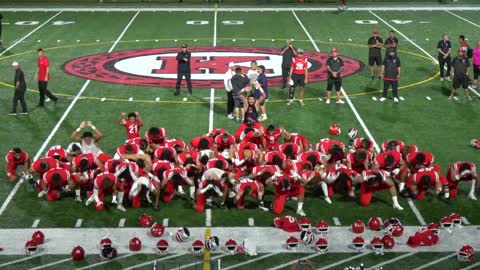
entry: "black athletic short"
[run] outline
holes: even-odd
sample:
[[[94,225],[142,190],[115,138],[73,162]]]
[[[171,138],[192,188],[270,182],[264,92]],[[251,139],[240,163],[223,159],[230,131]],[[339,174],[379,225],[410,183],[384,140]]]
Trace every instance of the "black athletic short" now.
[[[376,66],[382,65],[382,59],[381,55],[379,56],[369,56],[369,66],[378,65]]]
[[[453,78],[453,87],[454,89],[458,89],[460,86],[464,89],[468,88],[468,77],[466,76],[458,76]]]
[[[294,87],[299,86],[303,86],[301,87],[305,86],[305,74],[292,74],[292,78],[294,85]]]
[[[477,80],[478,80],[480,71],[480,66],[474,65],[473,64],[473,69],[474,79]]]
[[[331,91],[335,85],[335,89],[337,92],[341,90],[342,84],[342,79],[340,78],[328,78],[327,83],[327,91]]]

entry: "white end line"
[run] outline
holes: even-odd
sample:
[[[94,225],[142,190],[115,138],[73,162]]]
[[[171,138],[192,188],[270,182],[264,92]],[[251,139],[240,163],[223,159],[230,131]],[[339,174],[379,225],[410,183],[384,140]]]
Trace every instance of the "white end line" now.
[[[217,10],[215,7],[214,16],[214,27],[213,32],[214,30],[213,35],[213,46],[216,47],[217,39]]]
[[[374,11],[369,10],[369,12],[386,25],[395,31],[403,37],[409,42],[416,47],[421,51],[427,56],[429,57],[437,64],[439,63],[438,60],[425,50],[417,44],[414,42],[401,32],[397,30],[397,29],[387,22],[382,18],[373,12]],[[480,92],[479,94],[476,90],[469,86],[469,89],[478,96],[480,96]],[[446,69],[446,67],[443,68]],[[449,76],[449,74],[446,75]]]
[[[301,27],[304,31],[310,40],[312,44],[318,53],[319,51],[320,53],[320,51],[318,47],[309,33],[306,29],[301,21],[296,14],[294,10],[292,10],[292,13]]]
[[[423,226],[427,225],[427,223],[426,222],[411,198],[407,198],[407,202],[410,207],[416,216],[419,223]]]
[[[27,38],[38,30],[44,26],[52,20],[63,12],[62,10],[51,17],[46,21],[42,24],[37,27],[26,35],[20,39],[0,53],[0,56],[4,55],[5,53],[14,47]]]
[[[46,268],[51,266],[64,263],[68,261],[69,261],[73,260],[69,257],[69,258],[64,259],[52,262],[48,264],[43,265],[33,268],[30,269],[33,270],[34,270]]]
[[[162,224],[164,227],[168,227],[169,221],[169,219],[168,218],[164,218]]]
[[[58,130],[74,106],[88,86],[92,80],[87,80],[82,87],[70,104],[64,112],[59,120],[35,155],[33,159],[35,162],[40,156],[44,150]],[[20,187],[23,181],[18,181],[0,208],[0,216],[1,216]],[[108,51],[110,54],[113,50],[134,20],[138,15],[141,11],[137,11],[125,28],[109,50]]]
[[[82,226],[83,220],[84,219],[77,219],[75,226],[75,228],[80,228]]]
[[[457,252],[450,254],[447,256],[442,257],[436,260],[432,261],[411,270],[421,270],[429,267],[443,261],[448,259],[457,255]]]
[[[121,218],[119,221],[118,226],[119,227],[121,228],[125,226],[126,219],[125,218]]]
[[[396,261],[398,261],[404,258],[417,254],[419,252],[410,252],[412,253],[407,253],[391,259],[386,261],[384,261],[378,264],[368,268],[368,270],[373,270],[377,269],[382,266],[387,265]]]
[[[467,20],[467,19],[452,12],[448,10],[443,10],[446,12],[462,20],[475,26],[480,28],[480,25],[477,24],[469,20]]]
[[[277,253],[269,253],[258,257],[251,260],[248,260],[234,265],[228,266],[230,267],[223,268],[223,270],[228,270],[240,267],[257,261],[262,260],[267,258],[279,254]]]
[[[215,89],[213,88],[211,88],[210,96],[210,100],[209,117],[209,132],[213,129],[214,125],[213,126],[214,118],[214,101]]]
[[[205,222],[205,226],[207,227],[211,227],[212,225],[212,220],[211,209],[206,209],[205,213],[206,215]]]
[[[78,270],[82,270],[92,268],[101,265],[109,263],[113,261],[114,261],[126,258],[137,254],[133,253],[129,253],[131,254],[127,254],[120,256],[119,256],[113,259],[109,260],[101,261],[97,263],[91,264],[81,268],[76,269]]]
[[[341,226],[341,225],[340,221],[338,217],[333,217],[334,224],[337,226]]]
[[[40,222],[40,219],[35,219],[31,227],[33,228],[37,228]]]
[[[290,261],[286,263],[282,264],[272,268],[267,269],[269,270],[274,270],[281,269],[288,266],[293,264],[299,261],[296,259],[291,261]],[[315,253],[301,258],[300,259],[310,259],[324,254],[321,253]]]
[[[370,254],[372,252],[365,252],[361,253],[352,257],[350,257],[328,265],[321,268],[316,269],[318,270],[323,270],[332,268],[342,264],[356,259]]]
[[[23,258],[11,261],[1,264],[0,263],[0,267],[8,266],[9,265],[14,264],[25,261],[33,259],[40,256],[45,255],[43,254],[36,254],[36,255],[25,257],[23,257]]]

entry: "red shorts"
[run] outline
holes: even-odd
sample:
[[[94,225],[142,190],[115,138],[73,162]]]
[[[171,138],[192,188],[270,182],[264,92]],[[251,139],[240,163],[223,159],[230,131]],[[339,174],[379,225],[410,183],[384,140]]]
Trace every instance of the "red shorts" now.
[[[206,204],[206,196],[203,194],[197,194],[196,198],[196,202],[195,209],[197,212],[204,212]]]
[[[169,203],[173,197],[174,197],[176,188],[175,184],[170,181],[169,180],[163,190],[163,192],[162,201],[165,203]]]
[[[370,203],[372,198],[375,191],[381,191],[385,189],[390,189],[388,188],[392,187],[384,183],[381,183],[380,186],[376,187],[369,187],[367,182],[362,182],[360,185],[360,194],[359,199],[360,205],[364,206],[368,206]]]
[[[8,164],[7,166],[7,170],[9,174],[10,172],[11,176],[15,176],[16,178],[17,174],[16,173],[17,165],[12,164]]]
[[[47,201],[52,201],[56,200],[59,196],[60,195],[60,191],[55,189],[53,190],[49,190],[47,193]]]
[[[287,198],[294,197],[296,197],[304,193],[304,188],[300,186],[298,187],[291,188],[288,192],[279,193],[275,192],[274,196],[273,209],[273,213],[274,213],[278,215],[282,213],[284,209],[285,203]]]
[[[248,183],[247,185],[252,187],[252,190],[251,197],[255,199],[258,199],[258,185],[254,183]],[[248,195],[244,193],[242,197],[238,200],[237,199],[236,205],[237,207],[242,208],[245,206],[245,196]]]

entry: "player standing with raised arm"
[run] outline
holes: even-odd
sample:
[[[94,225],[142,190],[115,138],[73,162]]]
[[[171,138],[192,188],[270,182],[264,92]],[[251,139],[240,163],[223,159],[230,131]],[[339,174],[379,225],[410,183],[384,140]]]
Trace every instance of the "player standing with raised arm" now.
[[[140,137],[139,135],[140,131],[140,129],[143,125],[143,121],[140,116],[141,115],[137,112],[133,112],[129,113],[126,119],[125,116],[127,115],[126,112],[122,112],[120,116],[119,114],[118,120],[118,124],[125,127],[127,133],[128,139],[132,139]]]

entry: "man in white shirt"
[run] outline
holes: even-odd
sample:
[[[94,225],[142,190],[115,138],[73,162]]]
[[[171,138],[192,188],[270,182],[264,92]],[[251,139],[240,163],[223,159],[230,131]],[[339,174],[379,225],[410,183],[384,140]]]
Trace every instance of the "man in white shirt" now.
[[[236,64],[232,62],[229,63],[229,68],[226,72],[224,76],[224,83],[227,94],[227,115],[228,119],[235,119],[235,118],[233,114],[234,106],[234,102],[232,94],[232,88],[231,79],[235,73]]]

